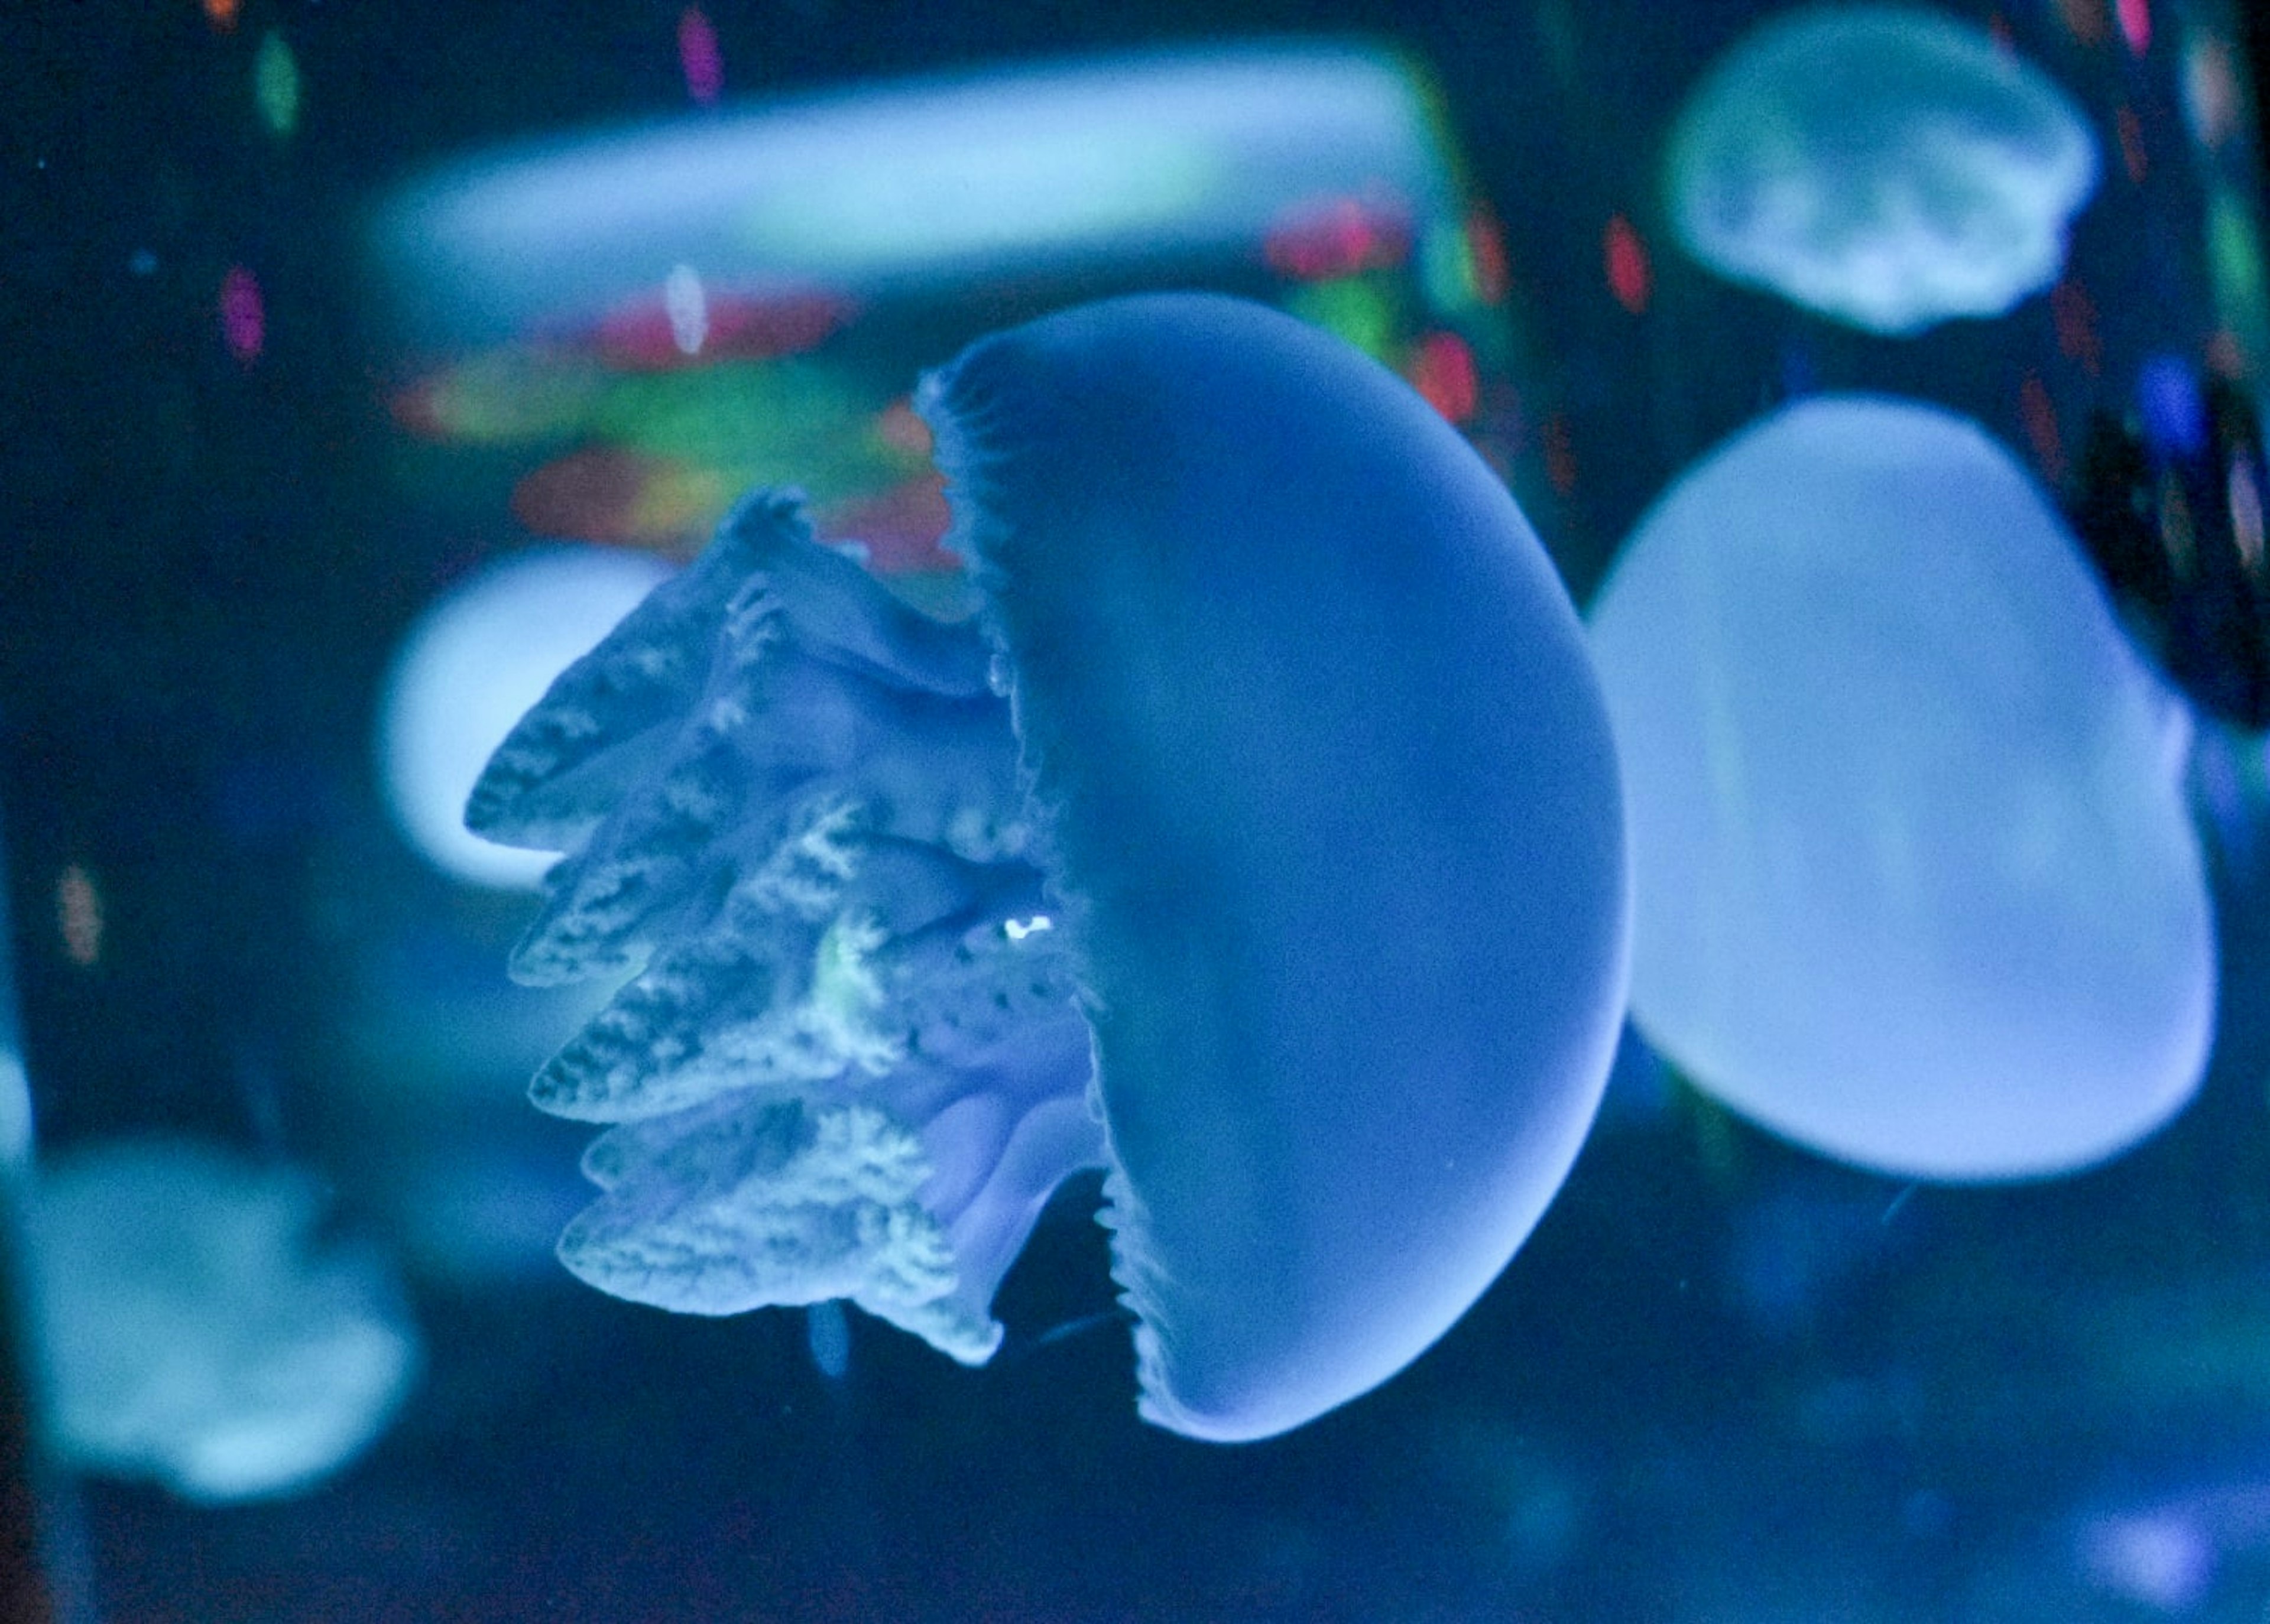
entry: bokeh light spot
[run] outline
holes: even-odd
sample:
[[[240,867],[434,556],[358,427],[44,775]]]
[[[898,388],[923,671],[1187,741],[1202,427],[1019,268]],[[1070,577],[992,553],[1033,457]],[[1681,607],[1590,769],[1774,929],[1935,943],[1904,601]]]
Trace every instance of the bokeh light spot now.
[[[92,967],[100,957],[104,931],[104,912],[100,896],[89,870],[76,862],[64,867],[58,878],[56,891],[57,924],[67,958],[78,966]]]
[[[254,86],[256,103],[265,128],[278,138],[288,137],[296,130],[301,108],[301,81],[296,59],[279,33],[271,30],[263,37],[255,59]]]
[[[1646,251],[1636,230],[1620,214],[1610,218],[1604,234],[1604,262],[1608,285],[1617,302],[1634,315],[1645,312],[1651,287],[1651,272]]]
[[[265,331],[264,300],[258,283],[252,271],[241,265],[234,265],[226,271],[219,290],[219,308],[224,339],[232,355],[241,363],[249,365],[260,356],[264,347]]]

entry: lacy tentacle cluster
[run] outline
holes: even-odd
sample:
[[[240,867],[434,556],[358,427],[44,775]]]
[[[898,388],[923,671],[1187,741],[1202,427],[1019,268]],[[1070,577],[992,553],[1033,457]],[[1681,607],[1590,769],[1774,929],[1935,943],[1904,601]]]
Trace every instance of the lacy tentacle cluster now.
[[[1007,703],[988,682],[991,652],[975,629],[936,623],[896,601],[853,562],[815,544],[794,496],[760,491],[726,519],[711,546],[562,677],[498,751],[468,803],[468,827],[497,842],[567,852],[511,967],[517,979],[545,984],[634,971],[605,1009],[540,1072],[530,1094],[545,1111],[613,1126],[590,1146],[582,1166],[604,1193],[562,1235],[561,1259],[595,1287],[633,1300],[708,1315],[844,1297],[972,1363],[998,1345],[989,1300],[1051,1190],[1067,1173],[1103,1161],[1102,1130],[1085,1100],[1091,1061],[1064,932],[1052,930],[1024,812]]]

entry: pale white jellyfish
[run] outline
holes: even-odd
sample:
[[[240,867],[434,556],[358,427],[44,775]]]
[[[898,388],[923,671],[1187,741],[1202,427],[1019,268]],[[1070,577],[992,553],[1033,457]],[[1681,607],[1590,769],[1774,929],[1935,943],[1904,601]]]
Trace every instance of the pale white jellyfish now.
[[[292,1492],[349,1463],[382,1432],[408,1390],[419,1363],[418,1341],[377,1259],[318,1236],[325,1203],[316,1184],[300,1171],[256,1164],[196,1141],[153,1139],[108,1143],[68,1154],[40,1171],[26,1224],[32,1315],[49,1443],[65,1462],[90,1472],[155,1479],[189,1500],[219,1503]]]
[[[2095,142],[2073,102],[2043,73],[1968,25],[1927,9],[1868,4],[1813,7],[1775,19],[1749,35],[1714,65],[1684,106],[1669,141],[1667,202],[1681,245],[1713,271],[1873,332],[1904,337],[1955,316],[1994,316],[2056,279],[2065,256],[2067,224],[2096,187],[2099,164]]]
[[[2168,1119],[2194,1091],[2209,1041],[2216,965],[2201,855],[2181,787],[2191,723],[2124,638],[2073,539],[2009,456],[1976,426],[1939,410],[1877,397],[1810,399],[1750,427],[1686,472],[1632,535],[1591,614],[1592,644],[1622,763],[1636,893],[1632,1013],[1643,1033],[1711,1094],[1768,1127],[1829,1155],[1900,1175],[1971,1180],[2056,1173],[2111,1156]]]

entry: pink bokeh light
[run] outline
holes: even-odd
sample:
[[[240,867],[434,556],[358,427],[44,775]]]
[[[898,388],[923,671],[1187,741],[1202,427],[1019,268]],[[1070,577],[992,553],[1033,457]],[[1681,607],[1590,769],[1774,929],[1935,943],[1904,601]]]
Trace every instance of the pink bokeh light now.
[[[259,284],[251,271],[241,264],[231,266],[224,276],[219,291],[219,309],[224,339],[232,355],[241,364],[249,365],[259,357],[264,346],[265,325],[264,303]]]
[[[713,25],[699,6],[688,6],[679,19],[677,38],[679,56],[689,98],[699,106],[710,107],[717,103],[723,91],[723,68],[718,39]]]

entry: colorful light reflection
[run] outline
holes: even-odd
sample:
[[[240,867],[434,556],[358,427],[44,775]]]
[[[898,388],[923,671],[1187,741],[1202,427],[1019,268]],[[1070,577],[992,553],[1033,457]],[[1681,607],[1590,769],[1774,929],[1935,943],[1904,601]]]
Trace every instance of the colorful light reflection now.
[[[1003,299],[1035,315],[1079,289],[1213,283],[1266,294],[1398,370],[1506,467],[1484,377],[1511,352],[1501,330],[1509,270],[1495,223],[1458,191],[1429,93],[1399,61],[1348,47],[1304,46],[1168,55],[872,88],[461,164],[397,197],[375,220],[374,246],[408,347],[427,358],[392,396],[395,419],[420,440],[515,456],[509,511],[532,534],[685,554],[740,490],[784,481],[804,488],[821,531],[886,577],[959,576],[959,561],[940,548],[946,507],[902,396],[918,369],[1004,316]],[[678,35],[690,95],[701,103],[721,82],[716,32],[700,8],[686,10]]]

